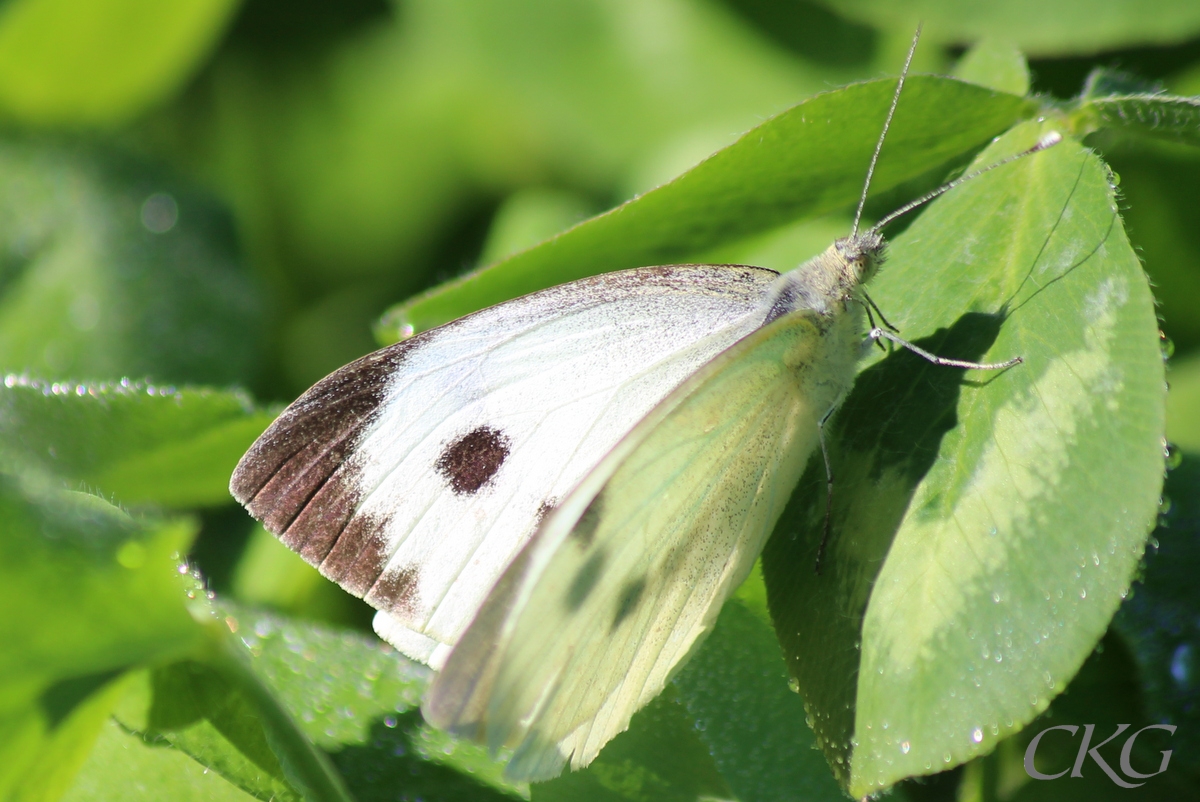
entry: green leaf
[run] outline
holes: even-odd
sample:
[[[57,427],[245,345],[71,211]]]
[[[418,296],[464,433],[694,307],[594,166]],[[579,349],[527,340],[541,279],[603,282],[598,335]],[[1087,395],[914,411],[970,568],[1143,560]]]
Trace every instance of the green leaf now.
[[[483,747],[457,740],[423,723],[418,706],[429,676],[428,668],[412,663],[371,637],[227,607],[225,621],[249,651],[251,670],[273,694],[305,737],[328,754],[358,802],[393,799],[398,789],[429,798],[486,800],[519,798],[528,792],[503,780],[503,763],[490,758]],[[245,735],[236,742],[227,736],[224,757],[211,738],[205,752],[196,751],[197,758],[216,768],[219,759],[232,764],[231,747],[261,766],[268,761]],[[218,707],[205,702],[201,707],[211,722]],[[234,719],[229,719],[216,730],[234,732]],[[244,775],[237,780],[246,789],[255,785]],[[181,741],[179,746],[188,752],[190,746]]]
[[[1028,64],[1020,50],[1011,45],[989,38],[985,38],[973,46],[965,53],[956,66],[953,73],[959,79],[1000,91],[1020,96],[1027,95],[1030,87],[1030,76]]]
[[[185,606],[176,566],[194,531],[187,521],[142,526],[102,500],[87,494],[59,492],[29,496],[12,478],[0,475],[0,609],[5,610],[0,639],[9,646],[0,652],[0,687],[17,688],[30,681],[43,688],[57,679],[93,676],[189,650],[196,642],[198,630]]]
[[[717,246],[772,229],[797,218],[819,215],[852,203],[861,192],[863,177],[896,83],[888,80],[855,85],[817,96],[754,129],[733,144],[670,183],[576,227],[528,251],[444,285],[390,311],[380,325],[381,339],[394,339],[444,323],[476,309],[552,285],[616,269],[686,261]],[[979,146],[1037,108],[1029,101],[945,78],[914,76],[907,82],[873,186],[876,191],[892,187]]]
[[[1074,114],[1076,129],[1082,132],[1106,128],[1200,147],[1200,97],[1183,97],[1161,94],[1139,95],[1113,96],[1092,98],[1082,102]]]
[[[846,799],[816,747],[814,735],[807,723],[802,698],[788,688],[787,668],[769,624],[736,599],[726,604],[711,634],[674,681],[680,697],[721,774],[739,800],[779,800],[838,801]]]
[[[14,802],[35,802],[58,799],[72,783],[76,772],[85,761],[116,700],[121,694],[124,684],[107,676],[59,683],[51,687],[38,702],[18,711],[12,710],[0,715],[0,789],[5,799]]]
[[[175,802],[251,802],[256,799],[183,753],[160,742],[149,742],[124,728],[113,719],[109,719],[103,726],[95,747],[62,802],[162,802],[165,798]]]
[[[124,725],[137,729],[146,740],[163,740],[260,799],[276,799],[282,802],[300,802],[304,796],[292,786],[268,739],[268,733],[251,698],[210,666],[188,660],[155,669],[147,679],[150,687],[144,694],[150,701],[144,725],[127,716],[118,716]]]
[[[764,554],[764,572],[776,629],[814,720],[819,742],[852,794],[859,797],[908,776],[940,771],[982,753],[1035,717],[1074,674],[1105,628],[1128,586],[1155,514],[1162,475],[1163,373],[1153,303],[1142,268],[1126,240],[1105,166],[1072,139],[1054,148],[969,182],[932,204],[891,247],[891,258],[870,288],[871,296],[901,333],[936,354],[996,362],[1019,354],[1026,362],[1000,373],[960,372],[900,350],[867,363],[828,433],[835,485],[831,538],[821,577],[812,576],[824,515],[824,467],[814,459]],[[1051,126],[1028,123],[1013,130],[977,158],[980,166],[1029,146]]]
[[[1001,742],[993,753],[967,765],[958,799],[982,802],[1147,802],[1192,797],[1199,777],[1185,765],[1186,742],[1181,728],[1174,734],[1153,730],[1139,734],[1131,748],[1130,765],[1137,771],[1148,773],[1158,770],[1164,749],[1174,750],[1167,772],[1145,781],[1125,776],[1124,781],[1141,785],[1137,788],[1119,787],[1090,756],[1084,759],[1077,776],[1071,776],[1084,735],[1084,724],[1095,725],[1091,745],[1118,777],[1122,777],[1121,752],[1128,737],[1154,721],[1143,708],[1136,665],[1121,638],[1110,632],[1092,652],[1066,690],[1053,701],[1051,708],[1016,735]],[[1037,770],[1044,774],[1069,773],[1054,781],[1036,781],[1025,772],[1024,757],[1033,738],[1049,727],[1076,725],[1077,732],[1048,731],[1039,742],[1032,757]],[[1129,725],[1122,735],[1099,747],[1122,724]]]
[[[50,794],[50,789],[64,789],[84,756],[111,704],[112,680],[128,667],[185,653],[198,644],[200,629],[186,609],[176,565],[193,532],[188,523],[140,524],[98,498],[83,494],[37,490],[0,474],[0,633],[0,733],[0,796]]]
[[[1025,52],[1039,56],[1095,53],[1106,49],[1185,42],[1200,32],[1200,8],[1186,0],[1106,0],[1102,4],[1089,0],[1062,0],[1052,3],[1018,0],[988,3],[966,3],[955,0],[920,0],[916,2],[896,3],[885,0],[824,0],[827,4],[849,17],[889,30],[912,31],[920,21],[924,26],[924,39],[939,42],[973,42],[985,37],[995,37],[1012,42]]]
[[[308,800],[312,802],[349,802],[343,782],[324,755],[298,727],[296,721],[251,668],[245,651],[229,634],[238,627],[236,619],[230,616],[208,622],[206,647],[189,658],[155,669],[145,683],[126,699],[117,713],[120,723],[149,741],[168,743],[260,799]]]
[[[735,798],[711,758],[694,722],[671,685],[664,692],[634,716],[627,731],[614,738],[588,767],[579,771],[565,773],[558,778],[531,786],[533,802],[702,802],[706,800]]]
[[[12,0],[0,16],[0,112],[22,123],[41,125],[108,125],[123,122],[181,86],[211,47],[238,3],[234,0],[174,0],[168,4],[147,0]]]
[[[162,382],[215,384],[247,383],[256,378],[262,343],[262,318],[256,285],[237,261],[232,226],[223,209],[209,197],[152,168],[96,147],[62,145],[0,138],[0,171],[6,178],[0,189],[0,371],[27,372],[40,376],[93,380],[150,378]]]
[[[47,382],[9,374],[0,388],[0,453],[20,465],[33,466],[113,495],[124,504],[152,503],[179,508],[229,503],[228,477],[247,448],[274,418],[274,412],[256,411],[246,396],[238,392],[156,386],[138,382],[96,383]]]

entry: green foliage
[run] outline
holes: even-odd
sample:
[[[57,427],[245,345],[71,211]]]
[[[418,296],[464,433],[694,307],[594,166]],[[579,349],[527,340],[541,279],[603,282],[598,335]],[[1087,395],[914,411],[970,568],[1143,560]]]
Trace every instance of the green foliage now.
[[[1063,688],[1108,625],[1140,556],[1162,483],[1163,374],[1153,304],[1139,264],[1119,227],[1117,208],[1102,164],[1070,142],[1004,171],[973,181],[935,205],[897,240],[871,295],[901,331],[935,353],[991,362],[1019,353],[1026,363],[998,376],[956,375],[905,352],[878,358],[865,367],[834,425],[830,448],[837,484],[825,574],[802,584],[794,578],[814,562],[823,527],[824,466],[815,462],[763,559],[771,608],[825,750],[846,772],[854,796],[989,751],[997,741],[1026,725]],[[977,158],[987,165],[1035,140],[1046,124],[1019,126]]]
[[[0,109],[6,118],[33,125],[110,125],[128,120],[151,104],[162,101],[188,78],[214,43],[237,4],[231,0],[179,0],[166,4],[148,0],[14,0],[4,8],[0,21]]]
[[[614,269],[692,261],[711,247],[771,230],[790,220],[828,213],[855,201],[861,191],[863,164],[868,162],[896,85],[895,81],[878,81],[820,95],[751,130],[738,141],[671,182],[576,227],[544,244],[431,291],[386,314],[381,339],[395,339],[441,324],[476,309],[549,286]],[[1028,101],[945,79],[921,76],[910,79],[888,143],[890,153],[900,154],[881,163],[875,187],[887,189],[975,148],[1035,109]]]
[[[244,393],[202,389],[177,389],[124,380],[118,383],[54,383],[10,375],[0,389],[0,450],[11,462],[62,476],[132,505],[149,503],[180,508],[227,504],[229,476],[241,455],[273,418],[275,413],[256,411]]]
[[[6,178],[0,198],[0,370],[93,380],[152,377],[158,381],[221,384],[250,382],[259,366],[263,309],[253,280],[239,263],[228,217],[212,199],[153,168],[96,146],[59,144],[52,140],[9,137],[0,143],[0,168]]]
[[[1200,63],[1195,3],[1080,0],[1069,3],[785,3],[774,0],[555,0],[357,2],[12,0],[0,13],[0,373],[0,798],[20,800],[743,799],[841,799],[896,785],[898,798],[980,800],[1189,798],[1200,780],[1194,745],[1197,703],[1196,466],[1186,457],[1162,489],[1163,433],[1200,450],[1200,206]],[[906,351],[873,352],[827,433],[836,485],[822,573],[813,572],[825,517],[824,466],[811,463],[755,574],[722,612],[712,634],[666,690],[588,768],[530,788],[503,778],[504,757],[429,727],[418,709],[430,673],[354,627],[365,611],[229,506],[228,474],[285,399],[369,348],[525,292],[618,268],[681,261],[747,262],[786,270],[845,234],[890,97],[917,13],[928,22],[914,70],[906,86],[871,188],[868,218],[1059,130],[1063,144],[963,185],[893,226],[889,259],[869,291],[901,335],[941,355],[1025,362],[995,375],[931,366]],[[1090,762],[1081,780],[1030,781],[1021,761],[1031,738],[1048,725],[1176,723],[1175,737],[1139,740],[1132,763],[1151,771],[1162,749],[1175,749],[1170,769],[1135,791],[1116,787]],[[1056,771],[1073,760],[1077,741],[1046,739],[1037,764]],[[231,552],[206,578],[186,558]],[[1163,353],[1177,347],[1165,405]],[[973,45],[953,64],[946,46]]]

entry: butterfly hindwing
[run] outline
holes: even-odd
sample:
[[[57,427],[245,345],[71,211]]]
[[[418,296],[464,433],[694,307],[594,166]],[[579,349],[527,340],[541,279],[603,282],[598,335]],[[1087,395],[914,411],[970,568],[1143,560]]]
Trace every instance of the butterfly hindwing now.
[[[436,680],[424,709],[431,722],[516,750],[508,769],[513,777],[535,780],[555,776],[568,759],[574,767],[586,765],[609,739],[626,728],[633,713],[660,692],[673,671],[713,623],[723,601],[747,575],[817,442],[817,422],[852,382],[856,345],[846,343],[857,323],[848,315],[839,332],[826,331],[827,320],[810,311],[794,312],[757,331],[722,354],[664,400],[594,469],[546,522],[500,580]]]
[[[436,666],[485,598],[487,591],[547,514],[641,417],[699,367],[761,323],[764,299],[777,274],[760,268],[704,265],[637,269],[573,282],[487,309],[364,357],[323,379],[288,408],[246,454],[234,475],[230,489],[264,525],[326,575],[381,610],[375,627],[401,650]]]

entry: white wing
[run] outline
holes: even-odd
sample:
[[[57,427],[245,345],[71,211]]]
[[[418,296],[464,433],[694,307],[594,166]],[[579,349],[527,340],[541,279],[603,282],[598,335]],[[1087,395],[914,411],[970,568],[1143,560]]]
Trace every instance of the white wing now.
[[[762,323],[775,273],[758,267],[710,266],[657,267],[612,273],[562,285],[487,309],[362,358],[326,377],[285,410],[242,459],[231,481],[231,493],[287,544],[330,578],[379,609],[375,629],[405,653],[438,667],[497,579],[532,534],[538,523],[647,412],[701,365]]]
[[[514,778],[536,780],[556,776],[568,758],[574,767],[586,765],[613,736],[627,728],[631,715],[660,692],[674,669],[714,621],[722,603],[748,573],[817,442],[817,420],[851,384],[858,347],[853,314],[833,323],[811,311],[794,312],[754,333],[724,353],[666,398],[614,449],[546,521],[499,582],[451,655],[426,700],[425,715],[431,723],[501,746],[517,747],[508,769]]]

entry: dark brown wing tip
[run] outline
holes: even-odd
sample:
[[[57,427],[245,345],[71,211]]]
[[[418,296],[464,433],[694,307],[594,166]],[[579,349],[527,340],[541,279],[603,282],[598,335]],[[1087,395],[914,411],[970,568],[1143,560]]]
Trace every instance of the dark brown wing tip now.
[[[367,355],[335,371],[318,382],[283,411],[249,448],[232,473],[229,487],[231,495],[276,535],[281,534],[304,509],[323,485],[344,462],[385,399],[388,385],[406,355],[422,338],[415,338]]]

